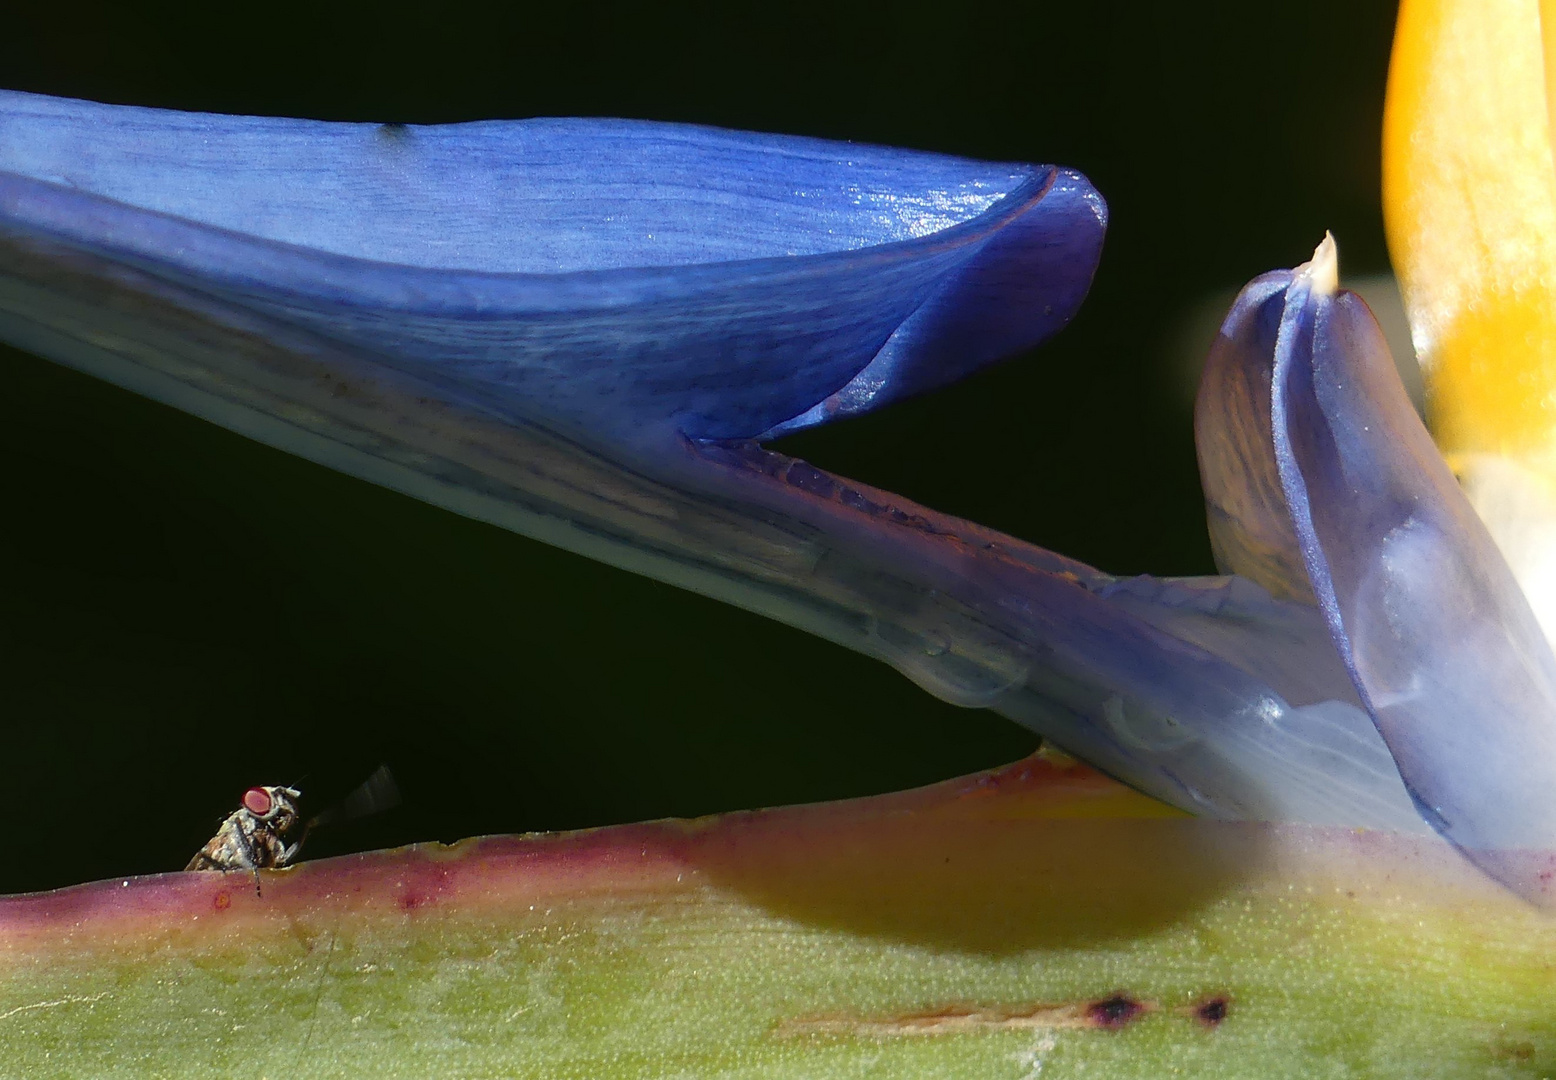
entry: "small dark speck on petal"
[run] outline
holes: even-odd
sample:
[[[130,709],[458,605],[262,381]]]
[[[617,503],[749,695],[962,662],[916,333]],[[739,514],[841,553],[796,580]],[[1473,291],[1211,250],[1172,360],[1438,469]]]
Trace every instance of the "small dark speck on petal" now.
[[[1144,1007],[1139,1001],[1122,994],[1117,994],[1090,1004],[1087,1013],[1089,1019],[1098,1027],[1106,1029],[1120,1029],[1135,1019],[1144,1011]]]
[[[378,130],[379,137],[396,142],[410,138],[410,131],[408,125],[404,123],[395,122],[380,124]]]

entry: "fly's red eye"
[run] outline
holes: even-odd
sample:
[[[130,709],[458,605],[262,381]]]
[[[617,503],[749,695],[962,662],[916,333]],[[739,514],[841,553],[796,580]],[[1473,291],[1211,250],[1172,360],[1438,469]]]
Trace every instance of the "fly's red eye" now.
[[[262,817],[270,812],[273,806],[273,799],[268,791],[260,787],[255,787],[247,790],[242,797],[242,806],[254,815]]]

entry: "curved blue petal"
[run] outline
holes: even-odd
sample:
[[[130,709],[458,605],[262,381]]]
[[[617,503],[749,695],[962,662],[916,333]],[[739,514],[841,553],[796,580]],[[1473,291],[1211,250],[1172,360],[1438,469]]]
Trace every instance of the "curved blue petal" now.
[[[1508,567],[1425,431],[1399,379],[1381,331],[1360,298],[1332,286],[1332,248],[1325,244],[1313,262],[1290,275],[1273,359],[1272,428],[1279,473],[1310,579],[1337,646],[1425,818],[1472,859],[1524,895],[1542,904],[1556,904],[1556,730],[1556,659]]]
[[[950,380],[1038,341],[1066,323],[1084,296],[1099,256],[1106,211],[1084,177],[1045,166],[982,163],[907,151],[678,125],[614,120],[541,120],[410,127],[177,113],[0,93],[0,228],[17,243],[62,245],[199,295],[210,308],[260,316],[364,353],[501,414],[566,419],[598,436],[637,439],[672,431],[699,438],[747,438],[857,412]]]
[[[997,360],[1038,344],[1067,323],[1089,289],[1092,272],[1077,273],[1077,269],[1096,266],[1107,218],[1105,203],[1086,179],[1075,171],[1059,169],[1043,199],[1013,220],[985,245],[980,257],[950,276],[894,333],[871,362],[842,389],[768,433],[776,436],[874,409],[893,401],[948,385]]]

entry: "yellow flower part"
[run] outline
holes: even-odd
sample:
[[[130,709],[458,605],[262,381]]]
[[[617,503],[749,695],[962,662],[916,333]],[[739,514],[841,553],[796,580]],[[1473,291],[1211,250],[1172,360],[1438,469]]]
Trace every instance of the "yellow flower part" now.
[[[1556,641],[1556,165],[1551,138],[1551,93],[1556,75],[1556,0],[1404,0],[1401,6],[1390,75],[1384,134],[1384,204],[1391,253],[1404,293],[1427,390],[1429,416],[1436,439],[1513,568],[1550,637]]]

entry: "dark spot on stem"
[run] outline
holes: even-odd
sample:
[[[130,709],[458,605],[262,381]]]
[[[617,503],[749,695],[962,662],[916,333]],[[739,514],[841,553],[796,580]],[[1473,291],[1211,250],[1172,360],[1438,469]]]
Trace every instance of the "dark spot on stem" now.
[[[1142,1003],[1124,994],[1116,994],[1093,1003],[1087,1009],[1088,1018],[1096,1027],[1112,1030],[1120,1029],[1136,1019],[1146,1009]]]
[[[1228,1016],[1230,1000],[1224,995],[1218,995],[1207,1000],[1196,1006],[1194,1012],[1196,1019],[1207,1028],[1217,1027]]]

